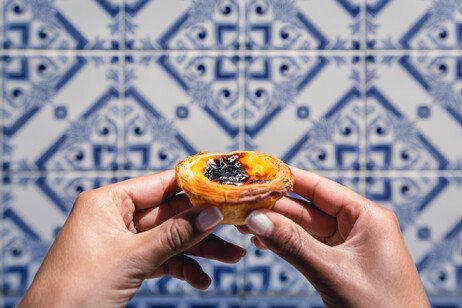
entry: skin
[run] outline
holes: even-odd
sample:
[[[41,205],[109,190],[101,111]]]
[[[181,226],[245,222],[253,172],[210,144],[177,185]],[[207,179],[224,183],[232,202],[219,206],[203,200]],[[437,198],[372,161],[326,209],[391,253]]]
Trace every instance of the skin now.
[[[283,197],[271,210],[258,210],[249,215],[246,226],[239,227],[241,232],[254,234],[252,241],[258,248],[271,250],[296,267],[313,285],[321,295],[326,307],[430,307],[429,303],[413,261],[402,236],[397,218],[392,211],[379,206],[341,185],[315,174],[292,167],[295,178],[294,192],[313,203]]]
[[[214,207],[192,207],[186,197],[176,195],[178,190],[173,170],[159,174],[137,178],[82,193],[77,199],[70,215],[55,241],[19,307],[124,307],[136,293],[144,279],[166,275],[185,280],[195,288],[206,289],[211,283],[210,277],[202,271],[201,265],[187,255],[198,256],[230,263],[238,262],[246,251],[211,234],[223,218],[216,217],[204,224],[202,213],[217,213]],[[252,241],[258,248],[271,250],[295,266],[313,285],[320,292],[326,307],[430,307],[416,268],[404,241],[395,215],[391,211],[377,205],[341,185],[312,173],[292,167],[295,177],[294,192],[312,202],[283,197],[271,210],[253,211],[246,220],[246,226],[238,227],[241,232],[254,235]]]
[[[188,255],[198,256],[230,263],[238,262],[245,255],[245,250],[227,242],[212,234],[222,219],[221,213],[214,207],[193,207],[185,196],[175,196],[179,189],[176,184],[174,171],[170,170],[159,174],[136,178],[83,193],[77,198],[72,211],[52,246],[33,282],[23,299],[18,307],[125,307],[136,293],[144,279],[167,275],[187,281],[192,287],[206,290],[212,281],[198,263]],[[201,216],[202,213],[212,213],[212,216]]]

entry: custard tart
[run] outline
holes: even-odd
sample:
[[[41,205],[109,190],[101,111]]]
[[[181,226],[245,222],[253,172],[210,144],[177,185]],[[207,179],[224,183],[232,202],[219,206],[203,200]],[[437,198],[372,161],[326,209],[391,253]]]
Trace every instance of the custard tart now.
[[[175,169],[178,186],[184,191],[193,205],[213,205],[218,207],[224,215],[223,224],[243,225],[248,214],[258,208],[271,208],[275,202],[287,194],[293,187],[294,177],[289,167],[280,160],[272,156],[263,153],[252,151],[235,151],[227,154],[203,152],[189,157],[179,162]]]

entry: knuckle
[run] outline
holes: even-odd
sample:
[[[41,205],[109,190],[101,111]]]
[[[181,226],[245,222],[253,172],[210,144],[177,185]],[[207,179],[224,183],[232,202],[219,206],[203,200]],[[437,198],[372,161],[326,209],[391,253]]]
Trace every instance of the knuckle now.
[[[77,195],[76,202],[79,201],[84,201],[90,197],[91,192],[89,191],[85,191],[81,192],[78,196]]]
[[[74,208],[94,208],[103,205],[108,198],[109,197],[107,193],[108,191],[102,187],[102,188],[84,191],[79,194],[76,199],[74,203]]]
[[[192,237],[192,229],[177,223],[171,223],[166,234],[166,243],[170,250],[176,253],[180,253],[187,247],[189,242]]]
[[[400,224],[395,212],[388,208],[384,207],[377,207],[377,210],[376,221],[380,221],[380,225],[391,229],[388,230],[395,230],[399,231],[400,229]]]
[[[397,222],[398,220],[396,215],[391,209],[383,207],[380,207],[380,215],[382,220],[386,220],[390,222]]]
[[[280,233],[280,244],[278,254],[286,260],[291,259],[295,259],[299,258],[301,251],[303,242],[300,234],[296,228],[292,227],[288,227],[284,231]]]
[[[385,216],[389,222],[393,224],[393,226],[398,227],[400,225],[396,214],[392,210],[387,208],[383,208],[385,213]]]
[[[88,205],[88,201],[92,199],[92,191],[84,191],[80,193],[75,200],[73,207],[74,208],[80,208]]]

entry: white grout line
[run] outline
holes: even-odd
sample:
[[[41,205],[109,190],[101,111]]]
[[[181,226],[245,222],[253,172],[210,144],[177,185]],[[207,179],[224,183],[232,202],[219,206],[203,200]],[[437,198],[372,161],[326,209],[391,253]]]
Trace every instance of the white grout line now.
[[[333,170],[314,170],[312,169],[308,171],[328,177],[345,177],[349,178],[358,177],[362,178],[371,177],[444,177],[453,178],[455,177],[462,178],[462,170],[341,170],[337,169]],[[136,176],[148,175],[161,172],[166,170],[47,170],[41,171],[37,170],[31,171],[12,170],[10,171],[2,172],[3,176],[20,177],[39,177],[43,176],[58,177],[113,177]]]
[[[217,53],[225,55],[233,55],[243,51],[249,55],[270,55],[307,56],[318,56],[316,55],[335,56],[339,55],[348,56],[355,56],[362,54],[366,51],[366,55],[374,55],[378,56],[385,55],[405,55],[418,56],[422,55],[439,56],[443,55],[448,56],[461,56],[461,49],[451,49],[371,49],[361,47],[359,50],[351,49],[342,49],[326,50],[312,49],[308,50],[290,49],[260,49],[256,50],[248,49],[209,49],[199,50],[195,49],[185,50],[178,49],[160,50],[156,49],[150,50],[133,49],[101,50],[76,50],[42,49],[0,49],[0,55],[8,55],[12,56],[16,55],[33,56],[41,55],[50,56],[73,56],[77,55],[84,56],[110,56],[117,55],[121,53],[137,56],[150,55],[158,56],[166,54],[182,54],[186,53],[190,55],[198,54],[199,55],[216,55]]]
[[[363,127],[362,136],[360,144],[360,166],[363,171],[366,168],[367,160],[367,99],[366,95],[367,87],[366,79],[367,75],[367,64],[366,60],[367,52],[367,23],[366,0],[361,3],[361,40],[360,40],[362,56],[361,63],[361,91],[363,106],[362,105],[363,116],[362,123]],[[361,181],[359,189],[360,189],[360,193],[364,196],[366,195],[366,185],[365,181]]]
[[[120,63],[121,67],[119,69],[120,78],[119,83],[119,88],[121,108],[118,124],[119,134],[117,141],[118,150],[122,151],[118,155],[117,159],[118,167],[125,168],[126,162],[125,151],[125,142],[126,138],[125,133],[125,109],[126,105],[125,94],[125,83],[126,61],[125,57],[126,53],[121,49],[120,56]],[[126,36],[125,29],[125,17],[126,19],[125,5],[122,5],[121,4],[120,21],[121,19],[120,38],[120,44],[121,48],[125,48],[125,40]],[[121,0],[123,4],[126,2]]]

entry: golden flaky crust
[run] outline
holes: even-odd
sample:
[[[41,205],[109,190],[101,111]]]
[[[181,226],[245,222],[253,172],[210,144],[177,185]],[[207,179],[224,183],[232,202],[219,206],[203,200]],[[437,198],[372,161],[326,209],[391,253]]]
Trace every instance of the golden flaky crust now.
[[[294,177],[289,167],[280,160],[272,156],[263,153],[251,151],[235,151],[227,154],[203,152],[189,157],[177,164],[175,169],[178,186],[184,191],[194,206],[203,205],[212,205],[216,206],[220,209],[224,216],[223,224],[242,225],[249,213],[258,208],[271,208],[275,202],[287,194],[293,188]],[[234,155],[238,154],[246,161],[245,168],[251,175],[256,175],[266,180],[262,182],[246,183],[240,186],[229,184],[221,184],[217,182],[209,180],[203,173],[210,159],[216,159],[222,156]]]

